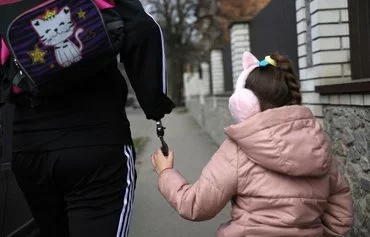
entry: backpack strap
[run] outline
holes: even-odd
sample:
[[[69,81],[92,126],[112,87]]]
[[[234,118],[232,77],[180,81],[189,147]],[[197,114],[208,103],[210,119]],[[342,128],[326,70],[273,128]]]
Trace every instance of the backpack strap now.
[[[3,125],[2,123],[2,154],[0,157],[0,170],[7,169],[8,164],[12,158],[13,132],[13,124],[14,118],[15,104],[4,100],[9,95],[3,95],[3,93],[9,94],[1,89],[1,96],[0,107]],[[9,59],[10,53],[2,37],[0,37],[0,70],[5,63]],[[0,85],[1,87],[1,82]]]
[[[0,6],[4,5],[11,4],[21,1],[22,0],[3,0],[0,2]]]
[[[108,1],[110,0],[94,0],[95,4],[101,9],[105,9],[114,8],[115,6],[114,1],[112,0]]]
[[[1,114],[3,118],[3,124],[2,131],[3,129],[2,153],[2,157],[1,156],[0,159],[0,163],[8,163],[11,161],[13,148],[12,150],[13,142],[13,124],[14,120],[15,104],[10,102],[5,103],[1,108]]]
[[[10,164],[12,159],[13,147],[13,124],[14,120],[15,104],[11,103],[7,103],[2,105],[1,108],[1,114],[3,123],[2,126],[2,153],[0,157],[0,172],[2,171],[9,170],[10,168]]]

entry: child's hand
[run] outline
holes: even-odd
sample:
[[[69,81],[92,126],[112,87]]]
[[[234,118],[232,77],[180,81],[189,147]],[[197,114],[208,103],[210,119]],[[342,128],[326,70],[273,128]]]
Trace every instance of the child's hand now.
[[[166,158],[163,154],[160,148],[151,156],[153,166],[158,174],[160,174],[163,170],[171,168],[173,168],[174,158],[174,153],[171,151],[168,152],[168,156]]]

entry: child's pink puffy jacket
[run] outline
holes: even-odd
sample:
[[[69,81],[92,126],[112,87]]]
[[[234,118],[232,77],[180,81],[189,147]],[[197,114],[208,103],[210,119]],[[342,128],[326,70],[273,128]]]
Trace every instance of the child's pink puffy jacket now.
[[[221,146],[204,169],[198,181],[191,185],[174,169],[164,170],[159,177],[159,189],[165,197],[171,204],[184,218],[192,220],[206,220],[212,218],[223,209],[228,202],[232,200],[231,222],[221,225],[217,233],[217,237],[238,237],[245,236],[249,237],[300,236],[335,236],[346,233],[350,228],[353,220],[352,198],[348,184],[338,170],[338,166],[331,154],[331,144],[327,136],[308,108],[301,106],[288,106],[262,112],[239,124],[228,127],[225,131],[229,138]]]

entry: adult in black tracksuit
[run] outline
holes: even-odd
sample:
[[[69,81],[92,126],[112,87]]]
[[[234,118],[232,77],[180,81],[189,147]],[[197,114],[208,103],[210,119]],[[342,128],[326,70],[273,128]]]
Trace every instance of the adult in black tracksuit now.
[[[49,99],[33,109],[20,105],[16,106],[14,125],[14,139],[12,169],[25,196],[35,220],[41,231],[42,236],[49,237],[58,236],[62,237],[127,236],[134,194],[135,174],[135,153],[130,132],[130,126],[124,110],[127,94],[127,87],[124,79],[117,68],[117,63],[113,60],[110,65],[95,74],[96,79],[92,78],[89,85]],[[144,10],[139,0],[115,0],[117,10],[124,19],[125,27],[125,44],[121,50],[121,57],[132,85],[136,93],[138,100],[148,119],[158,120],[171,111],[174,103],[166,97],[165,61],[162,35],[158,25]]]

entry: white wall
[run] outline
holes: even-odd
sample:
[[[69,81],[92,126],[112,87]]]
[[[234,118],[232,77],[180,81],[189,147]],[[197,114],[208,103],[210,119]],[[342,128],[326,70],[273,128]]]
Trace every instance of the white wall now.
[[[201,63],[202,77],[203,78],[200,78],[200,74],[197,70],[197,72],[188,72],[184,73],[183,78],[185,94],[185,98],[187,102],[191,97],[196,96],[200,96],[201,103],[203,103],[204,97],[209,95],[210,93],[210,81],[209,64],[207,63]]]
[[[222,94],[224,91],[224,75],[223,58],[223,54],[222,50],[213,50],[212,49],[210,58],[211,62],[212,85],[213,93],[214,94]]]
[[[370,105],[369,95],[355,94],[347,94],[323,96],[315,92],[315,86],[324,85],[346,83],[352,82],[351,74],[350,55],[349,25],[348,12],[348,0],[296,0],[296,7],[298,42],[299,71],[301,82],[301,89],[303,97],[303,103],[310,107],[317,118],[323,118],[323,105],[327,104],[338,105]]]
[[[245,51],[250,51],[250,41],[249,32],[250,34],[249,28],[249,24],[247,23],[234,23],[231,28],[231,45],[232,65],[233,85],[235,85],[238,77],[243,70],[242,63],[242,56]]]

